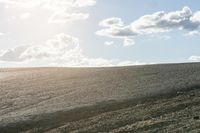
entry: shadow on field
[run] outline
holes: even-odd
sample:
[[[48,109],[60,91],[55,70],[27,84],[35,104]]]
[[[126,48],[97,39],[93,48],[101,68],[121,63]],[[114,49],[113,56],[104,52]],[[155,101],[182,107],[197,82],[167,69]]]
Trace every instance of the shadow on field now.
[[[200,85],[194,85],[189,87],[180,89],[181,91],[180,93],[179,91],[173,92],[169,92],[165,94],[161,95],[151,95],[144,97],[139,98],[120,101],[115,101],[113,100],[96,103],[96,105],[89,106],[77,108],[67,111],[60,111],[52,113],[43,114],[35,116],[33,116],[27,121],[23,121],[15,123],[10,123],[4,127],[0,127],[0,132],[5,133],[11,133],[27,131],[43,132],[51,130],[60,127],[68,122],[72,122],[81,120],[96,116],[101,114],[107,112],[118,110],[132,106],[136,106],[138,104],[146,103],[147,105],[154,101],[164,99],[170,99],[177,96],[195,90],[199,90],[196,88],[200,88]],[[181,105],[174,108],[173,108],[169,110],[163,110],[168,113],[179,110],[183,109],[187,106],[185,105]],[[190,103],[190,106],[196,105],[195,106],[200,104],[199,102],[197,103],[193,102],[195,103]],[[159,113],[154,114],[159,116]]]

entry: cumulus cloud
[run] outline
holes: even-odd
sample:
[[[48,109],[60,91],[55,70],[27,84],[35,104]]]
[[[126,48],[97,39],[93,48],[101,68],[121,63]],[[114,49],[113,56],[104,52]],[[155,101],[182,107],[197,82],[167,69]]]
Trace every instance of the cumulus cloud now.
[[[191,18],[192,21],[195,22],[200,23],[200,11],[197,11]]]
[[[88,13],[86,13],[78,12],[79,9],[82,8],[95,5],[96,1],[97,0],[0,0],[0,3],[4,3],[7,8],[15,8],[26,9],[35,8],[39,8],[51,11],[52,12],[52,16],[49,18],[49,22],[56,23],[62,23],[71,21],[76,20],[81,20],[85,19],[89,17]],[[27,14],[23,17],[21,18],[25,18],[29,15]]]
[[[124,25],[124,22],[120,19],[122,18],[109,18],[104,20],[99,23],[99,25],[105,27],[105,28],[100,30],[96,32],[97,35],[110,37],[115,38],[120,38],[124,39],[124,46],[128,46],[125,44],[128,44],[127,42],[132,42],[130,44],[134,44],[133,41],[135,37],[145,35],[160,33],[164,33],[169,32],[175,30],[184,30],[190,34],[195,33],[199,33],[200,27],[200,11],[193,13],[192,12],[189,7],[183,7],[183,9],[178,11],[170,12],[167,13],[163,11],[158,12],[151,14],[145,15],[134,21],[130,24],[128,25]]]
[[[114,42],[112,41],[107,41],[104,43],[106,46],[110,46],[114,44]]]
[[[190,61],[194,61],[195,62],[200,61],[200,56],[191,56],[191,58],[190,56],[188,60]]]
[[[14,61],[19,62],[17,61],[22,61],[22,59],[18,57],[20,57],[20,55],[30,46],[19,46],[17,47],[12,49],[2,50],[0,52],[0,60],[3,61]]]
[[[114,66],[131,65],[135,65],[144,64],[137,61],[122,61],[115,59],[111,60],[102,58],[93,58],[86,56],[88,55],[83,54],[82,50],[79,44],[79,39],[63,33],[62,33],[58,35],[53,39],[48,40],[45,44],[35,45],[19,46],[13,49],[4,50],[0,52],[0,61],[11,62],[21,62],[34,61],[38,62],[46,60],[48,60],[49,63],[50,61],[50,65],[63,66],[72,66],[70,67],[79,66],[90,66],[94,67],[99,66]]]
[[[109,27],[111,26],[116,27],[120,27],[124,25],[123,20],[122,22],[121,18],[113,17],[114,18],[109,18],[104,20],[99,23],[100,26]]]
[[[57,35],[55,39],[48,40],[45,45],[32,46],[28,47],[25,51],[23,51],[19,57],[21,59],[25,59],[23,60],[29,59],[33,59],[50,58],[63,58],[66,56],[72,56],[76,54],[77,54],[76,56],[81,53],[81,49],[79,47],[79,42],[77,38],[67,35],[62,33],[62,34]]]

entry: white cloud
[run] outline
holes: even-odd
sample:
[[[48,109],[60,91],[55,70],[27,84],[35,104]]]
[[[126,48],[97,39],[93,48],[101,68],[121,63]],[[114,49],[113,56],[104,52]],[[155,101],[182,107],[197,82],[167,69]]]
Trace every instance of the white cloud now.
[[[190,20],[191,16],[192,18],[192,13],[190,9],[188,7],[184,7],[182,10],[173,12],[166,13],[163,11],[148,15],[143,16],[131,24],[131,28],[136,31],[140,34],[154,33],[167,32],[168,32],[175,29],[186,29],[190,30],[198,28]]]
[[[107,41],[104,43],[106,46],[110,46],[114,44],[114,42],[112,41]]]
[[[191,17],[191,21],[195,22],[200,23],[200,11],[198,11]]]
[[[24,46],[19,46],[15,48],[11,49],[3,50],[1,50],[0,55],[0,60],[3,61],[14,61],[19,62],[17,61],[22,61],[22,59],[18,57],[20,57],[20,55],[30,46],[26,46],[22,45]]]
[[[108,27],[112,26],[116,27],[120,27],[124,25],[123,20],[122,22],[121,18],[113,17],[111,18],[109,18],[104,20],[99,23],[100,26]]]
[[[20,46],[17,47],[13,49],[4,50],[0,52],[0,61],[9,62],[14,62],[18,63],[29,62],[30,65],[32,61],[33,62],[40,62],[45,61],[49,62],[50,65],[63,66],[68,66],[72,67],[83,66],[97,67],[104,66],[112,66],[131,65],[135,65],[144,64],[137,61],[122,61],[115,59],[113,59],[95,58],[88,57],[87,55],[83,54],[81,47],[79,45],[79,39],[75,37],[70,36],[63,33],[58,35],[53,39],[48,40],[45,44],[38,45]]]
[[[31,59],[51,58],[63,58],[67,56],[76,56],[80,54],[81,53],[81,49],[79,47],[79,42],[77,38],[73,37],[70,36],[62,33],[62,34],[57,35],[55,39],[48,40],[46,43],[47,44],[42,45],[32,46],[28,47],[25,51],[23,51],[19,57],[19,58],[24,60]]]
[[[191,58],[190,56],[188,60],[190,61],[194,61],[195,62],[200,61],[200,56],[191,56]]]
[[[49,21],[51,22],[62,23],[71,21],[76,20],[81,20],[85,19],[89,17],[88,13],[86,13],[78,12],[79,9],[86,7],[95,5],[96,1],[97,0],[0,0],[0,3],[4,3],[7,8],[18,8],[22,9],[39,8],[51,11],[52,12],[52,16],[51,16]],[[28,14],[24,15],[26,16],[22,16],[22,18],[27,18]],[[56,20],[57,19],[59,20]]]
[[[179,11],[176,11],[167,13],[163,11],[157,12],[153,14],[145,15],[134,21],[130,24],[128,25],[124,25],[123,21],[119,18],[109,18],[101,21],[99,24],[105,28],[100,30],[96,32],[97,35],[109,37],[114,38],[119,38],[124,39],[124,42],[127,42],[127,39],[133,40],[135,37],[145,35],[160,33],[164,33],[169,32],[175,30],[184,30],[188,32],[195,33],[199,32],[200,28],[200,11],[193,13],[192,12],[189,7],[183,7],[183,9]]]
[[[0,32],[0,36],[4,35],[4,33]]]

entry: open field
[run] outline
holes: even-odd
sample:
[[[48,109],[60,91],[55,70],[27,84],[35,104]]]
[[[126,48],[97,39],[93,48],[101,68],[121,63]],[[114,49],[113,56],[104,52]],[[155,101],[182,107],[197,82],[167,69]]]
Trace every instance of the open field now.
[[[200,63],[192,63],[190,64],[179,64],[138,66],[107,68],[38,68],[0,69],[0,132],[4,133],[21,132],[95,132],[99,131],[106,132],[191,132],[200,132]]]

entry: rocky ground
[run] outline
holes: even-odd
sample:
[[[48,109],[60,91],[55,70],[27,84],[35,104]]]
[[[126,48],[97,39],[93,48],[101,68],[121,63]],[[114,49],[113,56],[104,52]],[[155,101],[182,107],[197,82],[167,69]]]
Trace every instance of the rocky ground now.
[[[192,63],[190,64],[183,64],[136,66],[127,67],[105,68],[38,68],[4,69],[0,69],[0,132],[4,133],[21,132],[200,132],[200,115],[199,111],[200,107],[200,63]]]
[[[173,96],[169,96],[156,99],[152,99],[141,103],[135,104],[127,102],[122,103],[125,105],[120,105],[116,104],[115,106],[119,106],[119,109],[110,110],[107,112],[102,113],[92,117],[86,118],[76,121],[68,122],[59,127],[49,131],[53,133],[56,132],[108,132],[112,133],[127,132],[175,132],[200,132],[200,90],[194,90],[189,92],[183,92]],[[106,107],[110,109],[110,106]]]

